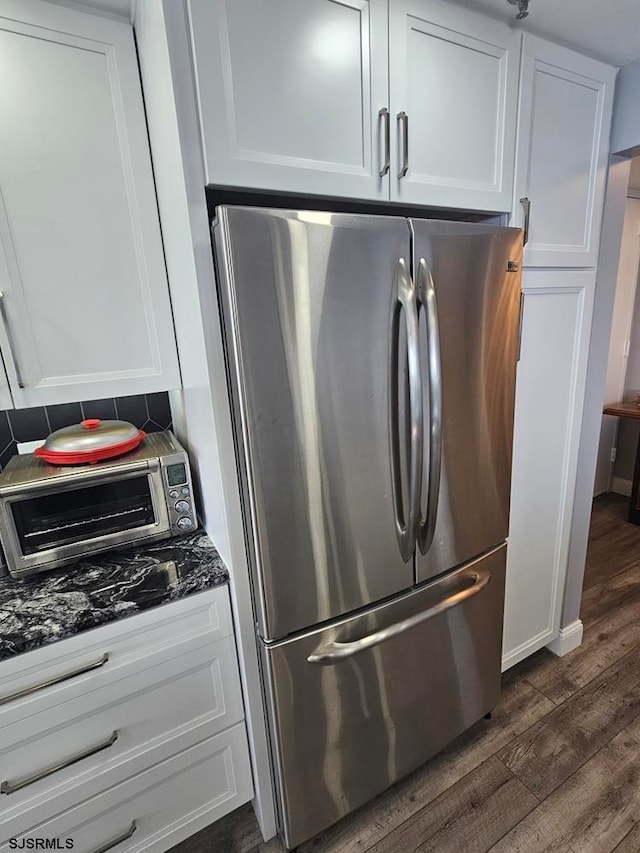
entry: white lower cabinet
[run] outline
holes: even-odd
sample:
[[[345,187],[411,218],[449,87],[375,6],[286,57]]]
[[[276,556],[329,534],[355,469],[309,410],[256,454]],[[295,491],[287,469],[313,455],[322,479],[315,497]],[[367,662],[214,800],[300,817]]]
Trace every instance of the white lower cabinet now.
[[[3,663],[8,670],[0,695],[0,851],[8,850],[11,838],[56,838],[74,840],[74,850],[90,853],[110,843],[119,850],[165,850],[253,797],[251,773],[228,591],[221,587],[73,638]],[[64,647],[73,645],[84,638],[85,650],[81,651]],[[31,656],[40,656],[40,667],[32,667]],[[47,654],[52,659],[48,668],[44,665]]]
[[[236,772],[238,768],[248,765],[249,758],[245,728],[242,723],[158,764],[45,822],[21,834],[20,839],[59,838],[64,849],[67,840],[73,841],[72,849],[81,853],[104,853],[108,850],[121,851],[166,850],[211,823],[252,796],[250,775]],[[12,849],[8,841],[0,846],[2,852]]]
[[[508,668],[549,643],[558,636],[568,554],[571,518],[574,495],[590,333],[595,287],[595,271],[527,270],[522,277],[523,305],[521,357],[518,365],[509,543],[507,565],[504,637],[503,644],[503,670]]]

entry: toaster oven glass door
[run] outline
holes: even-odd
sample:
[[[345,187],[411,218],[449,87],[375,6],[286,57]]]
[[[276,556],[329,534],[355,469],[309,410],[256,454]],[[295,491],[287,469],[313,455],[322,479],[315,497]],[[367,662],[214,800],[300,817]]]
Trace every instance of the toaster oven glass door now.
[[[108,480],[87,486],[22,499],[12,502],[11,509],[21,552],[26,556],[91,539],[102,538],[120,532],[156,524],[156,516],[150,479],[147,474],[123,479]]]

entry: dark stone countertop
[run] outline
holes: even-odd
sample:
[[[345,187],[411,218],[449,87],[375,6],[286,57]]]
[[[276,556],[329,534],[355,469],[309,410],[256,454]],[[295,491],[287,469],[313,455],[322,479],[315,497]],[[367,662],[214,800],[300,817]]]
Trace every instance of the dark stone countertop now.
[[[213,543],[203,530],[155,544],[98,554],[69,566],[19,580],[8,577],[0,577],[0,660],[63,639],[92,628],[227,582],[228,572]]]

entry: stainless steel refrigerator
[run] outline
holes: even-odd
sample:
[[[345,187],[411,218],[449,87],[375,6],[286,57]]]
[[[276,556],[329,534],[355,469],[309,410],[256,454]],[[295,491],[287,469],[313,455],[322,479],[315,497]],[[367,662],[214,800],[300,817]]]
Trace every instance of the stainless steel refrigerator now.
[[[213,231],[247,544],[281,834],[288,848],[308,839],[409,773],[494,707],[499,695],[506,545],[508,529],[514,393],[519,331],[521,230],[484,225],[403,218],[226,206],[217,208]]]

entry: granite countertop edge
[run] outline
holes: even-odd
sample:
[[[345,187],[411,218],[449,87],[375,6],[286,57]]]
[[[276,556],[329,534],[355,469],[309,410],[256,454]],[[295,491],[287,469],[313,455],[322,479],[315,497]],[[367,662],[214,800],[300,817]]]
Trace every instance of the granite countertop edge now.
[[[228,570],[210,538],[202,529],[192,533],[150,545],[142,545],[95,555],[68,566],[22,579],[0,577],[0,661],[59,641],[99,626],[146,611],[229,582]]]

